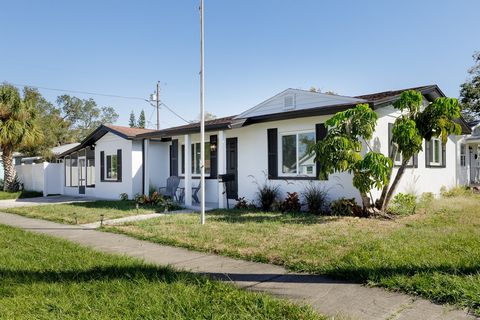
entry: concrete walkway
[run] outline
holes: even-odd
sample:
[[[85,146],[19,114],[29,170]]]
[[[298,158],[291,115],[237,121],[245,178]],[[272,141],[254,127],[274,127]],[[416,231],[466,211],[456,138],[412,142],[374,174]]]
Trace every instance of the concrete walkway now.
[[[61,238],[105,252],[126,255],[142,259],[148,262],[163,266],[169,265],[175,268],[207,275],[216,279],[233,282],[237,286],[251,290],[262,291],[298,302],[311,304],[314,309],[323,314],[334,316],[340,316],[350,319],[383,319],[394,320],[421,319],[425,320],[452,319],[478,319],[461,310],[457,310],[444,306],[437,305],[423,299],[414,298],[404,294],[391,292],[376,288],[369,288],[357,284],[335,281],[318,276],[302,274],[290,274],[282,267],[271,265],[237,260],[225,257],[191,251],[185,249],[155,244],[150,242],[138,240],[122,235],[97,231],[91,229],[28,218],[12,214],[0,213],[0,224],[10,225],[28,230]]]
[[[28,206],[35,206],[53,204],[59,204],[79,202],[89,202],[99,200],[99,199],[88,197],[80,197],[66,196],[62,195],[60,196],[36,197],[32,198],[16,199],[12,199],[0,200],[0,209],[9,208]]]

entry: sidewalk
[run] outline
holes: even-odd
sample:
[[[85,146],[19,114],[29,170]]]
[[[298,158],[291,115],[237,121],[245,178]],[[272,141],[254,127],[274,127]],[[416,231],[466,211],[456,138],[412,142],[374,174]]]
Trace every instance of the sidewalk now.
[[[12,214],[0,213],[0,224],[10,225],[28,230],[61,238],[105,252],[126,255],[142,259],[147,262],[162,265],[169,265],[175,268],[207,275],[216,279],[233,282],[237,286],[251,290],[262,291],[298,302],[311,304],[314,309],[323,314],[334,316],[340,315],[350,319],[386,319],[393,320],[422,319],[426,320],[441,319],[478,319],[461,310],[456,310],[449,307],[437,305],[423,299],[415,298],[399,293],[390,292],[377,288],[370,288],[357,284],[336,281],[313,275],[288,273],[284,268],[272,265],[237,260],[225,257],[191,251],[185,249],[161,245],[135,239],[122,235],[97,231],[79,226],[64,225],[47,221],[28,218]]]

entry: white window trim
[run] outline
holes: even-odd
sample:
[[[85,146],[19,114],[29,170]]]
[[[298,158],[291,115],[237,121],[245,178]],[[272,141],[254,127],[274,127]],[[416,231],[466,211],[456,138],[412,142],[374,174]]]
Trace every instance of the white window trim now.
[[[431,145],[430,147],[432,151],[432,157],[430,160],[430,166],[442,166],[442,160],[443,162],[442,155],[443,157],[442,150],[442,141],[438,138],[431,138],[430,142],[428,142],[432,144]],[[435,155],[434,145],[435,145],[434,141],[438,141],[439,147],[439,155],[438,162],[436,162],[434,161]]]
[[[305,129],[307,130],[290,131],[280,132],[278,135],[277,148],[278,152],[277,153],[278,157],[277,158],[278,176],[283,177],[316,177],[316,167],[314,164],[313,173],[311,174],[300,174],[299,172],[298,157],[299,159],[298,149],[299,151],[298,144],[298,138],[299,134],[309,133],[313,133],[314,137],[314,141],[316,141],[316,136],[315,129],[309,129],[311,130]],[[296,163],[297,167],[296,169],[297,173],[283,173],[283,157],[282,140],[283,136],[287,136],[290,135],[296,135]]]
[[[179,144],[178,152],[178,156],[176,157],[181,161],[178,161],[178,168],[179,176],[181,177],[185,177],[185,172],[182,172],[182,164],[184,161],[182,154],[182,146],[185,146],[185,143],[181,143],[183,144]],[[191,172],[191,177],[201,177],[201,173],[195,173]],[[194,141],[196,142],[191,142],[191,148],[194,148],[194,145],[202,143],[199,141]],[[205,177],[210,177],[210,173],[205,172]],[[205,144],[210,144],[210,141],[205,141]],[[195,159],[193,158],[190,160],[195,162]],[[185,154],[187,151],[186,146],[185,148]],[[211,172],[211,167],[210,170]]]
[[[104,180],[107,181],[117,181],[118,179],[118,156],[116,152],[114,153],[108,153],[108,155],[105,151],[105,157],[104,162],[105,160],[105,166],[104,170],[105,170],[104,176]],[[110,156],[116,156],[117,158],[117,177],[113,178],[109,178],[108,175],[108,164],[107,157]]]

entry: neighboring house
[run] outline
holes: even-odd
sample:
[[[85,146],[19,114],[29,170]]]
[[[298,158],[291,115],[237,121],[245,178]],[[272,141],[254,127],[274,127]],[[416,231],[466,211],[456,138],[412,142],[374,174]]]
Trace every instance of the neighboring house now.
[[[21,164],[22,159],[25,157],[24,155],[18,152],[14,152],[13,155],[13,160],[14,165],[18,165]],[[0,180],[3,180],[4,176],[4,168],[2,158],[1,159],[2,152],[0,152]]]
[[[460,175],[462,179],[459,184],[467,185],[469,184],[480,185],[480,121],[475,121],[468,124],[471,128],[472,134],[464,135],[460,141],[459,148],[460,152],[459,159]]]
[[[57,157],[70,149],[74,148],[80,144],[81,143],[75,142],[77,143],[71,143],[53,147],[50,149],[51,153],[56,160],[56,162],[61,162],[62,160]],[[42,156],[33,156],[31,157],[25,157],[21,158],[21,163],[24,164],[41,163],[45,161],[44,157]]]
[[[352,184],[351,176],[346,173],[333,174],[325,181],[318,180],[317,168],[312,155],[307,154],[307,147],[324,137],[326,133],[324,122],[337,112],[353,107],[359,103],[368,103],[379,115],[376,131],[370,145],[374,149],[388,155],[390,147],[390,130],[399,112],[393,108],[392,104],[404,90],[392,91],[354,97],[326,94],[294,89],[288,89],[238,115],[207,121],[205,126],[206,130],[206,201],[214,206],[225,207],[224,185],[218,179],[221,174],[232,174],[234,180],[227,183],[228,194],[232,200],[242,196],[251,201],[256,198],[257,184],[263,184],[266,179],[280,187],[282,193],[294,191],[301,192],[310,183],[318,184],[325,188],[331,198],[347,197],[359,199],[359,194]],[[192,205],[191,189],[198,186],[200,174],[200,129],[199,122],[163,130],[135,129],[117,126],[101,126],[76,147],[60,155],[64,160],[64,182],[63,193],[70,195],[87,195],[103,198],[119,199],[120,193],[127,193],[131,197],[138,193],[147,193],[150,186],[163,187],[168,176],[179,176],[185,193],[185,205]],[[413,159],[398,188],[397,192],[429,192],[438,193],[442,186],[450,187],[469,182],[461,165],[461,150],[459,142],[466,136],[451,136],[444,146],[439,139],[424,142],[424,150]],[[436,85],[412,88],[423,93],[425,105],[444,94]],[[470,134],[470,129],[461,118],[460,121],[464,135]]]

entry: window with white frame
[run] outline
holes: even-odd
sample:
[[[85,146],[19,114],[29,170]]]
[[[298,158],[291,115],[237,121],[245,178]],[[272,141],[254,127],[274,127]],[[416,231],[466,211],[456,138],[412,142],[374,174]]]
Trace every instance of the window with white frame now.
[[[440,139],[438,138],[432,138],[430,141],[430,158],[429,156],[431,166],[441,166],[442,164],[442,143]]]
[[[402,152],[396,152],[396,153],[394,161],[394,165],[398,166],[402,165],[403,157],[401,153]],[[407,164],[407,166],[412,166],[414,165],[413,161],[413,157],[412,156]]]
[[[466,165],[466,151],[467,149],[465,144],[461,144],[460,147],[460,165],[463,167],[467,166]]]
[[[201,168],[200,164],[201,156],[201,145],[198,141],[198,143],[191,143],[191,174],[195,176],[201,174]],[[205,142],[205,175],[210,175],[211,167],[210,142]],[[184,156],[185,152],[185,147],[183,144],[181,147],[179,159],[180,159],[179,164],[181,174],[185,174]]]
[[[315,134],[313,131],[307,132],[285,133],[280,135],[279,146],[280,150],[279,154],[281,155],[279,158],[281,170],[281,174],[285,176],[315,176],[316,172],[315,158],[314,154],[309,153],[309,147],[315,144]]]
[[[118,176],[118,163],[117,154],[113,154],[111,155],[106,155],[106,180],[117,180]]]

